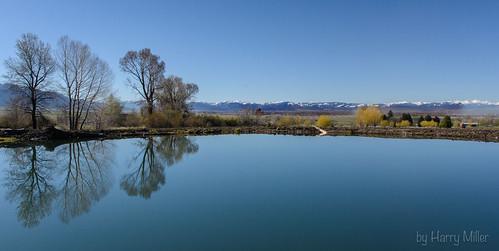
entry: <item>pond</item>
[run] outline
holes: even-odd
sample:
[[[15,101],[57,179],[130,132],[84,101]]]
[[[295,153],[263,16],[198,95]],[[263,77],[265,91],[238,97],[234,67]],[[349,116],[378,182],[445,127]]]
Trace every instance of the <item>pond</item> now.
[[[311,137],[256,135],[195,136],[176,136],[81,142],[58,145],[0,149],[0,250],[420,250],[460,249],[465,250],[498,250],[499,237],[499,144],[441,140],[388,139],[355,137]]]

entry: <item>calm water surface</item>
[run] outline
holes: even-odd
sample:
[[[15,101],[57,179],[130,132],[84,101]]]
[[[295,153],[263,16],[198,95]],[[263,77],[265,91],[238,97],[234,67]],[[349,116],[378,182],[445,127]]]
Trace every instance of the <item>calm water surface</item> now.
[[[499,144],[437,140],[416,140],[351,137],[309,137],[245,135],[240,136],[168,137],[84,142],[60,145],[0,149],[0,250],[431,250],[450,249],[471,250],[499,250]],[[463,240],[463,231],[477,230],[487,236],[486,244]],[[432,232],[450,235],[446,241],[432,240]],[[424,247],[424,235],[428,238]]]

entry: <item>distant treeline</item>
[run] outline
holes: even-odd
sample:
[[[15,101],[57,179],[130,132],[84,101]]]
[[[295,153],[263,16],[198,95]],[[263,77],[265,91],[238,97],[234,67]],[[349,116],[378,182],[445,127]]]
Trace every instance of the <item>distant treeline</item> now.
[[[445,114],[441,120],[438,116],[425,115],[427,116],[419,116],[415,121],[410,113],[403,113],[399,116],[395,116],[391,109],[387,114],[383,114],[379,107],[375,106],[366,106],[358,108],[356,115],[356,122],[358,126],[371,126],[394,127],[407,127],[411,126],[424,127],[432,127],[451,128],[453,124],[451,117]]]

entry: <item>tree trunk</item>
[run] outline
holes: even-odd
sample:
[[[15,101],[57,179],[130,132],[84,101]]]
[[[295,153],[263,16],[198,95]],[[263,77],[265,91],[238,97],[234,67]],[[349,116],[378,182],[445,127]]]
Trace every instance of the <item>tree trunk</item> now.
[[[32,100],[31,118],[32,120],[32,127],[33,129],[37,129],[38,128],[36,114],[36,101],[34,100]]]
[[[72,130],[74,129],[73,126],[72,108],[72,101],[70,92],[68,92],[69,101],[68,110],[68,115],[69,129]]]
[[[153,104],[152,103],[148,103],[147,106],[147,111],[148,115],[152,115],[153,111]]]

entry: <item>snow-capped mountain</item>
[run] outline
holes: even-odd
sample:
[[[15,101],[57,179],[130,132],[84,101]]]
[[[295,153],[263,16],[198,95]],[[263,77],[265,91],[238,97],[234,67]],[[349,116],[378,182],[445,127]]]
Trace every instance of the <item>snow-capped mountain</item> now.
[[[255,110],[259,108],[268,113],[286,113],[301,112],[299,113],[313,112],[317,113],[326,112],[341,114],[348,114],[352,113],[360,106],[367,105],[362,103],[336,102],[296,102],[284,101],[260,103],[236,101],[225,101],[216,103],[204,102],[192,102],[191,106],[195,112],[220,113],[238,113],[245,110]],[[478,100],[459,100],[455,101],[433,102],[424,102],[420,101],[412,102],[405,101],[381,104],[374,104],[386,111],[391,110],[395,112],[430,113],[464,114],[477,115],[499,115],[499,102],[484,101]],[[13,96],[13,86],[8,84],[0,84],[0,108],[7,106],[11,97]],[[127,101],[123,101],[124,112],[139,111],[140,102]],[[53,92],[53,96],[58,97],[50,103],[50,107],[55,108],[64,105],[65,97],[61,94]]]
[[[234,101],[225,101],[223,102],[210,103],[206,102],[195,102],[191,103],[193,110],[199,112],[229,113],[233,113],[245,110],[254,110],[259,108],[266,112],[274,113],[283,112],[321,112],[344,113],[353,113],[358,107],[366,105],[362,103],[334,102],[292,102],[286,101],[266,103],[258,103]],[[492,114],[499,114],[499,102],[494,102],[474,100],[465,100],[461,101],[427,102],[405,102],[407,101],[382,104],[374,104],[384,110],[391,110],[395,112],[437,113],[462,114],[479,114],[483,115]]]
[[[234,101],[226,101],[222,102],[213,103],[203,102],[192,102],[191,105],[194,111],[203,112],[225,112],[230,113],[245,110],[254,110],[259,108],[266,112],[294,112],[317,111],[342,111],[347,112],[355,109],[361,105],[356,103],[334,102],[293,102],[285,101],[261,103],[244,102]]]

